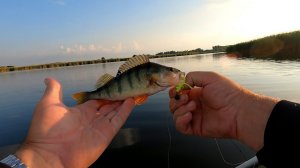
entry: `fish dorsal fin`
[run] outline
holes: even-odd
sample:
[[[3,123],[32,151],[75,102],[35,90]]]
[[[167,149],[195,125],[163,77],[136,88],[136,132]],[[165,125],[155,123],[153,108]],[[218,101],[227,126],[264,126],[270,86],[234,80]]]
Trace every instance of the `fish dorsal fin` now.
[[[117,74],[117,76],[125,72],[130,69],[139,65],[144,64],[149,62],[149,60],[148,56],[142,55],[138,55],[140,56],[136,56],[129,59],[129,60],[119,67]]]
[[[114,78],[112,75],[105,73],[107,74],[102,75],[97,81],[96,86],[95,84],[96,89],[100,88],[101,87],[110,81]]]

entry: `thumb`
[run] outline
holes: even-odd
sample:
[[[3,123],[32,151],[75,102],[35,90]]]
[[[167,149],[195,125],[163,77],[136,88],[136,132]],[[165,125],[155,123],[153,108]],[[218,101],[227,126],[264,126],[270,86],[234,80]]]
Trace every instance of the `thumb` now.
[[[45,79],[44,82],[46,86],[46,89],[42,98],[42,100],[47,101],[53,103],[58,103],[62,102],[62,91],[60,83],[56,80],[48,77],[48,78]]]
[[[186,83],[193,87],[193,86],[204,87],[209,84],[212,83],[220,78],[220,75],[214,72],[206,72],[200,71],[197,71],[193,72],[189,72],[186,76]]]

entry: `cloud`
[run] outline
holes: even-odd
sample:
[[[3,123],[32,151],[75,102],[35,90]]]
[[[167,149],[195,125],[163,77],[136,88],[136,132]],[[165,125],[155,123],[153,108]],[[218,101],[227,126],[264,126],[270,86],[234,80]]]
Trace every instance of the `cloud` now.
[[[113,51],[113,52],[118,53],[122,52],[124,48],[122,43],[120,41],[117,45],[112,47]]]
[[[54,3],[61,6],[67,5],[66,4],[65,0],[53,0]]]
[[[103,47],[102,45],[92,44],[74,44],[76,45],[66,47],[65,45],[60,45],[60,47],[59,47],[62,52],[66,54],[85,54],[102,53],[119,53],[124,52],[125,47],[124,46],[122,42],[120,42],[115,45],[110,47]]]
[[[143,51],[143,47],[141,47],[140,43],[135,40],[133,40],[133,41],[125,43],[121,42],[119,42],[109,46],[105,46],[100,44],[90,43],[92,44],[76,44],[69,46],[62,44],[59,47],[59,49],[63,54],[68,55],[91,55],[106,54],[110,55],[129,54],[138,54]]]
[[[134,51],[140,51],[142,48],[138,42],[134,40],[132,43],[132,47]]]

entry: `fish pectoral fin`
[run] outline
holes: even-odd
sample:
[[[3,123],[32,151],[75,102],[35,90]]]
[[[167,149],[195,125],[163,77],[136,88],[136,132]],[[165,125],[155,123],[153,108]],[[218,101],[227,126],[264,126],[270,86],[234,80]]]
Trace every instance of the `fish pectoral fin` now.
[[[134,97],[135,105],[140,105],[147,101],[147,100],[149,96],[147,95],[141,95],[143,96]]]
[[[157,84],[157,80],[158,82],[157,77],[153,76],[154,75],[149,75],[148,79],[149,77],[149,83],[147,87],[149,87],[154,84],[158,85]]]
[[[81,104],[87,101],[88,101],[88,96],[87,92],[78,92],[80,93],[76,93],[72,95],[72,98],[76,100],[77,104]]]

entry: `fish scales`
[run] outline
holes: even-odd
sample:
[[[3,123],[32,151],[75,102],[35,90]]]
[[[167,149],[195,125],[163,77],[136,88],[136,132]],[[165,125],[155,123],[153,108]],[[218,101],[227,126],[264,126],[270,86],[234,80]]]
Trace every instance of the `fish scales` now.
[[[98,97],[99,94],[96,94],[99,92],[101,96],[105,99],[111,99],[114,97],[121,97],[129,95],[133,95],[137,93],[138,92],[146,93],[145,89],[147,89],[147,85],[149,84],[149,80],[147,77],[147,73],[152,65],[141,65],[126,72],[118,76],[108,83],[102,88],[100,88],[92,92],[91,93],[91,97],[94,98]],[[131,84],[130,83],[128,78],[130,78]],[[138,72],[137,76],[136,72]]]

